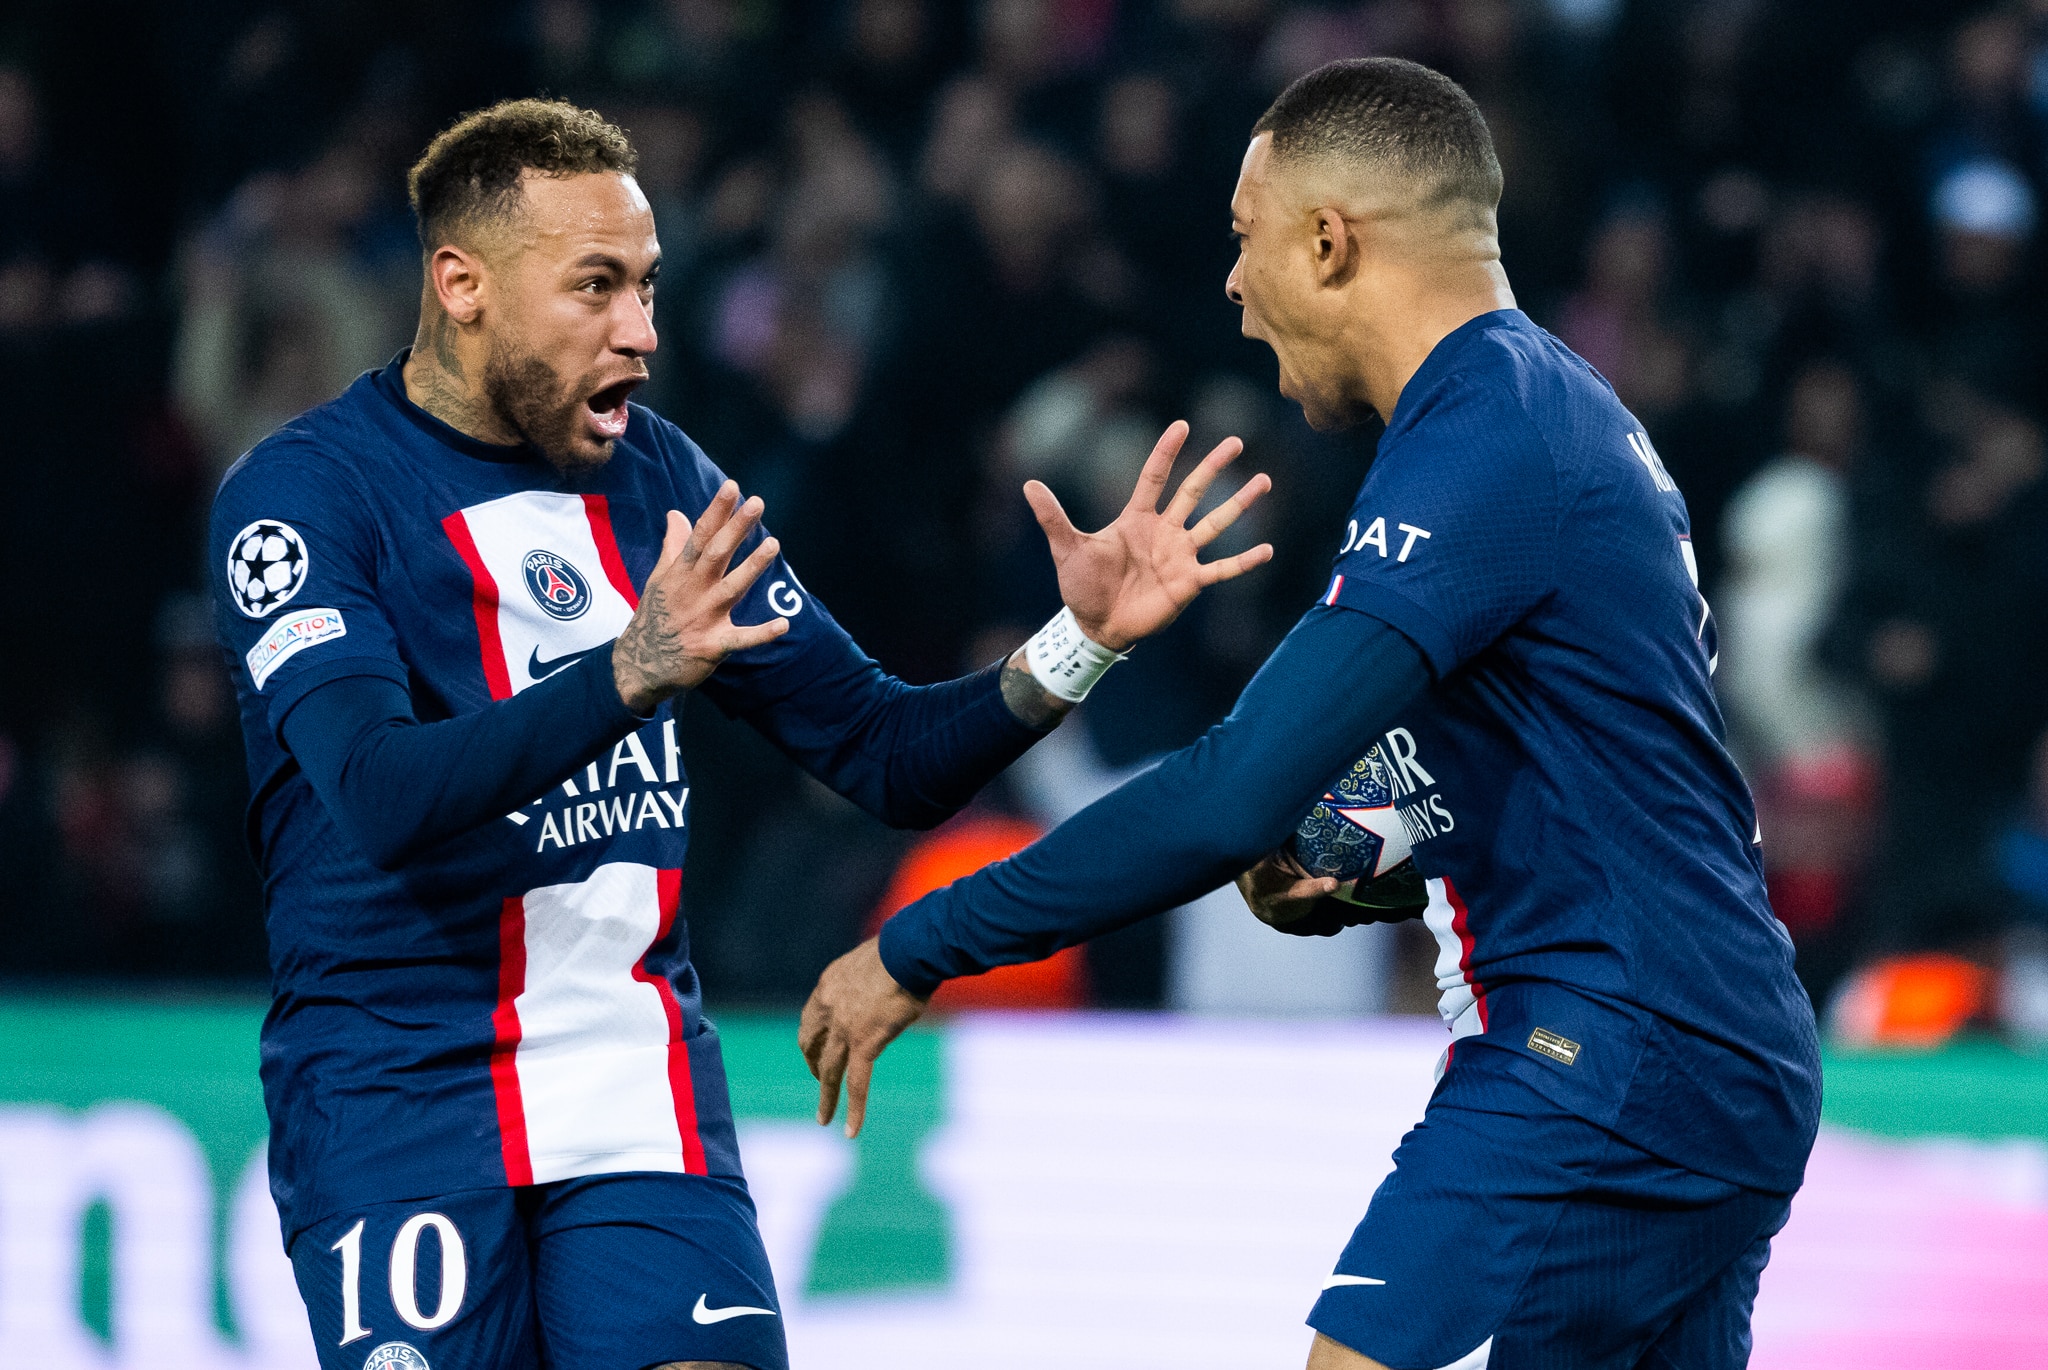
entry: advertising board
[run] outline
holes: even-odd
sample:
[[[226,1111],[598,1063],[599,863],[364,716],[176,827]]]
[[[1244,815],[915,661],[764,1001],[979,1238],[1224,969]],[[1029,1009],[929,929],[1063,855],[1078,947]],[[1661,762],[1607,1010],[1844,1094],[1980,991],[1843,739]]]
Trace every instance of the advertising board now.
[[[848,1370],[909,1364],[1009,1367],[1299,1367],[1310,1335],[1300,1321],[1407,1127],[1422,1113],[1442,1035],[1434,1020],[1274,1021],[1079,1014],[968,1017],[905,1037],[881,1063],[868,1129],[855,1144],[811,1121],[816,1095],[786,1018],[721,1018],[746,1164],[780,1287],[794,1364]],[[67,999],[0,1001],[0,1367],[307,1370],[314,1352],[266,1188],[255,1050],[260,1004]],[[1755,1365],[1773,1370],[1828,1366],[2030,1366],[2048,1363],[2048,1155],[2039,1136],[1901,1137],[1894,1097],[1927,1097],[1930,1066],[1836,1062],[1829,1088],[1859,1127],[1828,1126],[1759,1297]],[[2048,1115],[2048,1066],[2014,1060],[1983,1114],[2025,1119]]]

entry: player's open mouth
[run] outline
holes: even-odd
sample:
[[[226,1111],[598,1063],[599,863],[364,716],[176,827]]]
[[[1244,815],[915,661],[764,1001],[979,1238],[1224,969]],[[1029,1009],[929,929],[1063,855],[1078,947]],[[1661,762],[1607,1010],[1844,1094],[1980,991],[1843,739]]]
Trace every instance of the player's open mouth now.
[[[641,377],[632,377],[615,383],[595,393],[585,402],[592,416],[592,426],[601,438],[608,441],[622,437],[628,428],[629,416],[627,398],[643,382]]]

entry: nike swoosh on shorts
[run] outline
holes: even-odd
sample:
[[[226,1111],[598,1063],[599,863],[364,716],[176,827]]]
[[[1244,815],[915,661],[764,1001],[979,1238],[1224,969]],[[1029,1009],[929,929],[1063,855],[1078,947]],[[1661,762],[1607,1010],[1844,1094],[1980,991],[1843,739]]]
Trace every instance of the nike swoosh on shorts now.
[[[701,1293],[692,1311],[693,1322],[703,1325],[711,1325],[734,1318],[753,1315],[776,1316],[775,1311],[770,1309],[737,1305],[713,1309],[707,1306],[707,1296]]]

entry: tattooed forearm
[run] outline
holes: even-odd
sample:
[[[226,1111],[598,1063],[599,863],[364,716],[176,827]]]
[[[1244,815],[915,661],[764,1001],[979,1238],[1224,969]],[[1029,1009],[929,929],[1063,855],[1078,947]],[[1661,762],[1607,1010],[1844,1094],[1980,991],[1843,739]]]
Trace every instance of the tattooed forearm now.
[[[718,663],[688,652],[678,631],[669,624],[667,587],[650,583],[632,620],[614,644],[612,656],[615,683],[623,701],[638,714],[648,714],[663,699],[702,680]]]
[[[1013,715],[1028,726],[1042,730],[1050,730],[1073,708],[1072,704],[1047,692],[1030,673],[1024,651],[1020,648],[1006,662],[1000,674],[1000,690],[1005,703]]]
[[[649,585],[639,608],[613,647],[614,677],[622,699],[636,712],[646,713],[664,696],[659,684],[667,674],[662,667],[681,650],[680,636],[666,623],[665,589],[657,585]]]

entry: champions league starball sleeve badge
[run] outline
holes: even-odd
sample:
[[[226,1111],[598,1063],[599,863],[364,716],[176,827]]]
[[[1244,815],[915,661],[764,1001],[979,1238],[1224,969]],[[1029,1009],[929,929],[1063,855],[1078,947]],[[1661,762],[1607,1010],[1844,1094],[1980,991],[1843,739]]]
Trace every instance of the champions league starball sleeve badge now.
[[[311,561],[304,540],[292,526],[272,519],[260,519],[246,526],[230,543],[227,567],[231,596],[238,610],[249,618],[262,619],[293,598],[304,584]]]

